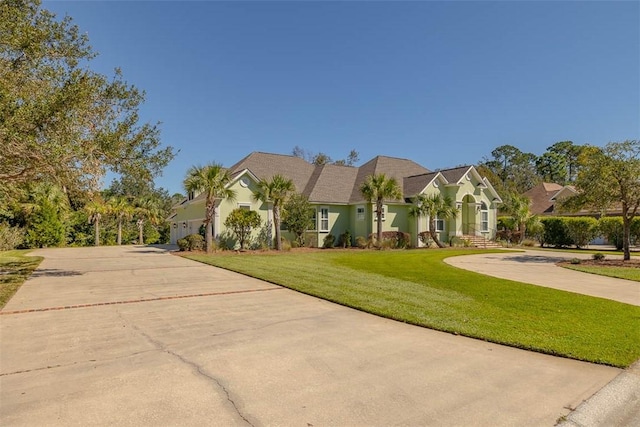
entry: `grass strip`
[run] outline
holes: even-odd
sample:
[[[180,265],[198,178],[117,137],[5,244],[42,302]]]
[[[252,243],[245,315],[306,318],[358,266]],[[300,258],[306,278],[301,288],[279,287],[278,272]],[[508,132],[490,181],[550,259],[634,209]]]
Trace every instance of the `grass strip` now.
[[[28,250],[13,250],[11,251],[4,251],[0,252],[0,309],[3,308],[24,282],[28,278],[44,258],[40,257],[27,256]]]
[[[569,269],[583,272],[593,274],[623,279],[640,282],[640,268],[628,267],[611,267],[589,266],[566,264],[561,264],[562,267]]]
[[[443,262],[445,257],[491,252],[468,250],[410,250],[406,251],[328,251],[305,253],[218,255],[187,255],[191,259],[245,274],[353,308],[408,323],[497,343],[559,356],[625,368],[640,357],[640,307],[608,300],[486,276],[450,266]]]

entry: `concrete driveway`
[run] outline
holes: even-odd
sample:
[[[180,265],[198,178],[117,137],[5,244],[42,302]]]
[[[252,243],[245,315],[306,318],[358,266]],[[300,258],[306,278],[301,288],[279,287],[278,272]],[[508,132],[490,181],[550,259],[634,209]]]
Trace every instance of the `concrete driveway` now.
[[[528,250],[515,252],[469,255],[446,258],[445,262],[453,266],[496,277],[598,297],[640,306],[640,282],[614,278],[580,272],[557,266],[558,262],[571,260],[572,258],[591,259],[591,254],[584,254],[560,252]],[[623,258],[619,255],[607,255],[608,259]]]
[[[386,320],[256,280],[173,256],[158,248],[125,246],[121,247],[52,249],[36,251],[46,259],[0,314],[0,425],[253,425],[320,426],[457,425],[551,425],[615,377],[618,369],[533,353]]]

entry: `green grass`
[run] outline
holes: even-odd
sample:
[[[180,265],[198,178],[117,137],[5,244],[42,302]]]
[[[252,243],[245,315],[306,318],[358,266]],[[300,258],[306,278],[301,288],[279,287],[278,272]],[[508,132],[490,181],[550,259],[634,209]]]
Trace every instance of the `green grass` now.
[[[603,299],[495,278],[452,267],[442,261],[446,257],[486,252],[477,250],[347,251],[328,251],[306,253],[223,255],[188,255],[192,259],[239,272],[347,306],[403,322],[525,349],[571,358],[620,367],[628,366],[640,357],[640,307]]]
[[[517,249],[528,250],[544,251],[561,252],[583,254],[591,254],[602,253],[606,255],[618,255],[623,256],[625,252],[612,249],[613,250],[601,249],[588,249],[566,248],[555,248],[534,246],[532,247],[516,247]],[[629,254],[633,257],[636,256],[640,257],[640,253],[634,246]]]
[[[36,257],[26,256],[28,251],[12,250],[14,251],[4,251],[0,252],[0,309],[4,307],[9,300],[40,263],[43,257]]]
[[[640,268],[628,267],[612,267],[598,266],[574,264],[562,264],[562,267],[578,271],[594,274],[611,277],[636,281],[640,282]]]

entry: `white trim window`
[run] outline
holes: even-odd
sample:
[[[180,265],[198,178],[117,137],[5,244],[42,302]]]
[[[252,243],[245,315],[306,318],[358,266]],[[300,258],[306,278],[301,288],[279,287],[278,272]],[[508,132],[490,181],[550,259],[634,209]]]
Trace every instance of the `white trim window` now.
[[[319,231],[324,232],[330,231],[329,230],[329,208],[327,207],[321,207],[320,210],[319,227]]]
[[[237,207],[240,209],[249,210],[251,210],[251,204],[249,203],[238,203]]]
[[[386,219],[386,215],[387,207],[386,205],[382,205],[382,210],[381,221],[383,221],[383,223]],[[374,221],[377,221],[377,212],[374,211]]]
[[[313,209],[312,214],[312,218],[311,225],[308,231],[316,231],[317,229],[317,210],[315,209]]]
[[[440,219],[436,216],[435,220],[435,224],[436,232],[441,232],[445,231],[445,223],[444,219]]]
[[[356,220],[359,221],[364,221],[365,217],[365,207],[364,205],[360,205],[356,207]]]
[[[487,204],[483,201],[481,204],[481,231],[486,232],[490,231],[489,230],[489,214]]]

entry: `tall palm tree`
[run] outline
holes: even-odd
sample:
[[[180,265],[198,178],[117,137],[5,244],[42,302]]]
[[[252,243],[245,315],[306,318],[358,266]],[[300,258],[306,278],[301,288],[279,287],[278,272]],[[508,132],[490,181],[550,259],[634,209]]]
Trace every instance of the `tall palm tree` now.
[[[258,182],[258,190],[254,192],[254,199],[266,203],[272,202],[273,208],[273,218],[275,230],[276,248],[278,251],[282,249],[280,225],[281,219],[280,211],[281,207],[295,191],[295,186],[292,180],[280,174],[275,174],[270,180],[262,179]]]
[[[215,217],[216,209],[216,200],[223,199],[235,199],[237,193],[228,187],[231,178],[227,170],[217,163],[212,163],[205,166],[194,166],[190,168],[183,183],[185,190],[189,193],[205,193],[205,221],[204,219],[206,248],[207,253],[211,253],[213,249],[213,221]]]
[[[416,217],[425,216],[429,217],[429,232],[431,239],[441,248],[446,247],[439,239],[436,230],[436,219],[452,219],[456,218],[458,211],[450,197],[446,196],[444,197],[440,194],[436,194],[429,196],[424,194],[420,194],[413,199],[413,204],[409,210],[409,215]]]
[[[139,199],[134,210],[135,216],[138,218],[136,222],[139,234],[138,244],[144,245],[144,227],[145,221],[149,221],[151,224],[156,225],[160,223],[162,219],[162,211],[159,200],[153,197],[147,197],[145,198]]]
[[[88,215],[88,221],[94,225],[94,245],[99,247],[100,243],[100,222],[103,215],[107,213],[107,209],[104,203],[101,199],[95,199],[86,204],[84,208]]]
[[[122,244],[122,225],[124,220],[128,220],[132,218],[134,213],[134,209],[125,197],[119,196],[121,197],[114,197],[108,200],[107,205],[107,209],[109,214],[116,217],[118,226],[117,231],[117,244],[120,245]]]
[[[525,235],[528,225],[536,221],[537,217],[531,213],[530,206],[530,199],[525,196],[519,195],[515,193],[511,193],[506,196],[502,206],[502,210],[513,219],[520,234],[518,243],[522,243],[525,237]]]
[[[360,192],[370,204],[375,202],[376,206],[377,230],[377,240],[376,244],[380,245],[382,238],[382,224],[383,204],[384,200],[392,199],[401,199],[403,195],[398,183],[395,178],[386,176],[382,173],[368,176],[360,187]]]

